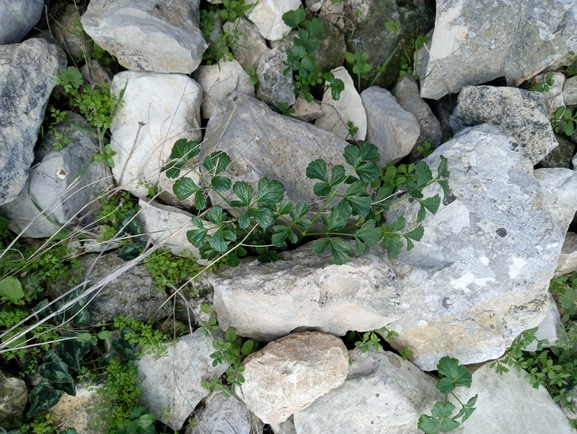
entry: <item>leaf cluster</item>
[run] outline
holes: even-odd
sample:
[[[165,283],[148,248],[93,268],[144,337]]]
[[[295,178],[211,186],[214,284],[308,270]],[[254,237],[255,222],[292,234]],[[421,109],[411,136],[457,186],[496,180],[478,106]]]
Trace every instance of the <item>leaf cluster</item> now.
[[[541,81],[534,84],[530,87],[530,90],[540,92],[549,92],[551,85],[552,87],[554,83],[553,76],[553,72],[548,72],[550,73],[544,74],[541,77]]]
[[[577,126],[577,111],[574,113],[572,109],[564,106],[560,106],[556,111],[551,121],[553,129],[557,134],[561,130],[566,136],[571,136],[575,130]]]
[[[154,282],[156,289],[163,291],[167,288],[175,289],[197,276],[202,269],[193,257],[179,257],[174,255],[168,251],[160,250],[160,249],[153,252],[145,258],[144,262]]]
[[[379,329],[366,332],[361,335],[357,332],[350,332],[351,335],[360,337],[360,340],[358,340],[354,343],[355,347],[360,348],[363,353],[367,352],[372,347],[375,351],[384,350],[380,342],[382,336],[385,341],[390,342],[391,339],[399,336],[397,332],[393,330],[390,330],[385,326]],[[413,352],[405,346],[399,352],[404,361],[413,356]]]

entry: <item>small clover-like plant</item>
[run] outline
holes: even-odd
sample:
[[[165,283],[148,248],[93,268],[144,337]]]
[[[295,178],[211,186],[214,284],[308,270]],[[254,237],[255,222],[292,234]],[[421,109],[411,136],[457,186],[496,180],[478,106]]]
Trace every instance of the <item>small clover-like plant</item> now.
[[[101,163],[105,163],[108,167],[113,168],[115,167],[115,164],[113,160],[113,156],[116,155],[116,152],[112,150],[111,146],[112,145],[108,144],[104,146],[103,151],[102,153],[96,153],[93,158],[93,161],[96,162]]]
[[[367,63],[368,57],[368,52],[361,53],[357,50],[355,53],[347,52],[345,54],[345,58],[347,62],[353,65],[352,71],[357,77],[357,90],[361,93],[361,80],[367,78],[369,71],[373,68]]]
[[[445,399],[436,403],[433,407],[431,415],[421,415],[418,422],[418,428],[422,430],[427,434],[435,434],[440,431],[445,432],[456,429],[470,417],[476,408],[474,406],[477,400],[478,394],[471,398],[465,403],[461,402],[454,392],[457,386],[469,388],[472,383],[472,374],[456,359],[445,356],[439,362],[437,366],[439,377],[437,384],[439,391],[445,395]],[[456,406],[448,401],[448,394],[457,400],[461,407],[457,414],[453,415]]]
[[[400,336],[395,330],[390,330],[385,326],[379,329],[366,332],[361,335],[357,332],[350,332],[353,334],[357,334],[361,339],[356,341],[354,346],[360,348],[363,353],[367,352],[372,347],[375,351],[384,350],[380,342],[380,334],[386,342],[390,342],[392,338]],[[413,352],[405,346],[399,352],[404,361],[413,356]]]
[[[553,75],[553,71],[548,73],[541,76],[541,80],[531,86],[530,89],[531,90],[539,92],[549,92],[550,88],[550,87],[554,85]]]
[[[567,136],[571,136],[575,130],[577,126],[577,111],[574,113],[572,109],[564,106],[560,106],[556,111],[551,122],[554,130],[557,134],[560,130]]]

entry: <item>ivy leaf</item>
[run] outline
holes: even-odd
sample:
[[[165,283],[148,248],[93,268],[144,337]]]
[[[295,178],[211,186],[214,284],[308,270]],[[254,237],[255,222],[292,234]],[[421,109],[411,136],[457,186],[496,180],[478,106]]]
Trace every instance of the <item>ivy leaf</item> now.
[[[318,179],[327,183],[329,183],[328,174],[326,165],[325,161],[321,159],[317,159],[310,163],[307,167],[306,172],[306,176],[310,179]]]
[[[446,394],[452,393],[456,386],[470,387],[472,382],[472,375],[464,366],[459,365],[459,360],[446,356],[441,358],[437,366],[440,378],[437,386],[441,393]]]
[[[214,176],[211,180],[211,185],[214,190],[218,192],[224,192],[228,191],[231,187],[231,181],[229,178],[220,176]]]
[[[25,296],[20,281],[15,277],[11,276],[0,280],[0,300],[10,302],[16,304]]]
[[[220,227],[225,221],[227,217],[227,215],[224,211],[222,207],[216,205],[212,207],[209,210],[206,215],[207,220]]]
[[[176,196],[180,200],[184,200],[193,194],[200,190],[200,189],[192,179],[188,177],[184,177],[177,180],[173,186],[173,191]]]
[[[382,236],[380,228],[376,227],[375,221],[374,219],[370,219],[366,221],[356,233],[355,236],[359,238],[364,242],[370,246],[376,245],[380,240]]]
[[[282,200],[284,196],[284,187],[282,183],[278,181],[274,180],[270,180],[266,178],[261,178],[258,183],[256,200],[259,205],[265,204],[273,206]]]
[[[203,163],[203,167],[210,173],[214,176],[224,171],[231,161],[230,157],[226,153],[222,151],[217,151],[212,153],[209,157],[206,157]]]
[[[190,141],[184,138],[176,141],[173,146],[170,156],[170,159],[177,159],[182,160],[183,163],[191,159],[200,153],[200,146],[199,142],[195,141]]]
[[[421,189],[428,183],[432,181],[433,177],[430,169],[427,163],[423,161],[419,161],[415,166],[417,177],[417,189]]]

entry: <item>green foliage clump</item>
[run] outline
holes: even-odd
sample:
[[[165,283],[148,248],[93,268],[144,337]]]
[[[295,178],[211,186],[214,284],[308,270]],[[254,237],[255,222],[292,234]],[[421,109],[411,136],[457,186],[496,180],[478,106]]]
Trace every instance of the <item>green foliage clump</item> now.
[[[542,74],[541,81],[534,84],[530,87],[530,90],[541,92],[549,92],[551,85],[552,87],[554,83],[553,76],[553,72],[550,72],[546,74]]]
[[[100,199],[101,209],[97,217],[97,222],[102,225],[102,232],[100,236],[102,240],[109,240],[118,235],[122,228],[120,225],[121,221],[128,215],[132,213],[137,212],[140,208],[134,198],[131,196],[129,192],[122,192],[118,195],[103,195]]]
[[[360,348],[363,353],[367,352],[371,347],[376,351],[383,350],[379,334],[380,335],[384,335],[384,340],[389,343],[394,338],[399,336],[397,332],[393,330],[389,330],[385,325],[382,328],[366,332],[361,335],[357,332],[349,332],[347,335],[347,339],[354,338],[355,335],[361,338],[354,343],[355,347]],[[413,356],[413,352],[406,346],[399,351],[399,353],[404,361]]]
[[[166,353],[166,343],[172,341],[172,337],[164,334],[160,331],[153,328],[152,324],[139,321],[132,318],[127,318],[120,316],[113,319],[114,327],[122,330],[122,334],[124,339],[128,340],[131,344],[136,345],[142,348],[145,354],[150,354],[155,352]]]
[[[571,136],[575,130],[577,126],[577,111],[575,112],[571,109],[564,106],[560,106],[556,111],[551,122],[553,129],[557,134],[560,131],[566,135]]]
[[[400,77],[411,76],[416,79],[418,78],[414,71],[414,67],[418,62],[418,56],[413,60],[413,54],[418,52],[418,50],[428,42],[426,36],[421,34],[414,38],[411,38],[407,45],[403,46],[403,50],[404,56],[401,61],[401,66]],[[420,80],[423,80],[427,77],[425,77]]]
[[[167,251],[158,249],[145,258],[144,262],[154,281],[155,288],[159,290],[164,290],[168,288],[176,289],[190,280],[197,276],[202,269],[193,257],[178,257]]]

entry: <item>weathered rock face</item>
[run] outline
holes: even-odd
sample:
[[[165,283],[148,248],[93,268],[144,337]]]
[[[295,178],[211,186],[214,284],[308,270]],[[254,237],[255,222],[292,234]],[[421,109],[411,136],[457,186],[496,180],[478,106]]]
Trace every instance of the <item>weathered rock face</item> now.
[[[301,4],[301,0],[285,0],[265,1],[247,0],[246,5],[257,3],[247,14],[248,19],[254,23],[263,37],[268,40],[274,41],[280,39],[284,36],[289,33],[291,29],[282,21],[282,16],[285,12],[298,9]]]
[[[82,39],[78,37],[78,27],[75,25],[80,17],[78,8],[73,4],[69,4],[66,8],[61,18],[57,21],[51,24],[53,33],[56,40],[65,46],[70,53],[75,59],[82,58],[85,52],[87,52],[93,48],[89,44],[89,38]]]
[[[29,171],[29,186],[22,190],[16,199],[0,207],[0,212],[10,219],[12,229],[26,237],[38,238],[49,237],[60,231],[62,226],[86,225],[94,221],[94,212],[99,206],[98,197],[112,182],[109,170],[103,163],[91,163],[92,158],[99,148],[95,130],[93,134],[85,132],[91,130],[87,121],[78,114],[67,112],[67,119],[55,127],[56,132],[71,140],[69,144],[58,143],[54,134],[48,134],[42,141],[36,152],[36,158],[39,162]],[[61,151],[52,150],[55,143],[64,147]],[[79,131],[75,126],[81,126],[85,131]],[[42,214],[37,206],[43,210]]]
[[[221,376],[227,367],[223,364],[213,367],[210,354],[214,352],[212,345],[212,338],[205,336],[200,329],[181,338],[175,343],[167,345],[167,354],[159,356],[155,355],[143,355],[137,363],[139,372],[138,383],[142,389],[141,401],[148,410],[156,414],[158,419],[175,430],[180,430],[189,416],[200,401],[208,395],[208,391],[201,386],[201,381],[212,381]]]
[[[518,334],[527,329],[538,325],[544,318],[548,304],[548,286],[556,266],[567,226],[561,227],[565,214],[574,213],[577,201],[568,190],[573,187],[573,181],[556,184],[558,199],[547,199],[551,192],[533,177],[532,162],[521,154],[513,139],[503,135],[494,127],[483,125],[462,132],[440,147],[426,160],[433,168],[438,166],[441,154],[448,158],[451,194],[442,204],[437,214],[430,216],[423,222],[424,236],[412,251],[404,251],[391,263],[401,278],[404,297],[401,301],[401,319],[390,325],[401,335],[395,346],[408,345],[415,353],[415,363],[424,370],[433,370],[441,357],[448,354],[466,364],[499,357]],[[398,215],[411,216],[407,221],[407,229],[414,227],[417,210],[414,205],[404,202],[387,213],[387,220],[394,221]],[[442,191],[436,186],[425,191],[426,197]],[[562,213],[557,212],[563,206],[568,209]]]
[[[223,28],[225,32],[235,32],[234,35],[238,37],[237,43],[231,48],[235,59],[246,69],[248,65],[252,66],[256,71],[262,57],[270,50],[266,44],[266,40],[262,37],[254,24],[241,16],[235,23],[228,22],[224,24]]]
[[[563,135],[555,134],[555,137],[558,143],[558,146],[548,153],[540,163],[543,168],[565,168],[570,169],[572,166],[571,160],[575,154],[576,144],[571,140],[567,138]]]
[[[233,161],[223,174],[231,177],[233,182],[244,181],[256,187],[260,178],[265,177],[271,180],[279,180],[284,184],[286,195],[290,200],[296,201],[315,202],[316,198],[313,194],[313,186],[315,182],[304,176],[308,164],[316,159],[321,158],[325,160],[329,169],[338,164],[346,164],[342,155],[348,143],[332,134],[312,125],[278,114],[269,109],[266,104],[242,94],[232,92],[228,98],[218,103],[208,124],[201,153],[199,157],[201,161],[213,152],[219,150],[226,151]]]
[[[289,106],[295,103],[294,87],[292,74],[283,75],[286,68],[284,63],[287,59],[286,53],[276,50],[271,50],[262,56],[258,66],[257,73],[258,81],[256,91],[258,99],[276,108],[281,103],[287,103]]]
[[[23,39],[38,22],[41,18],[44,9],[42,2],[31,0],[0,0],[0,10],[2,10],[2,14],[0,17],[0,45],[18,43]]]
[[[436,4],[435,29],[428,52],[424,50],[419,60],[418,74],[422,79],[421,96],[425,98],[438,99],[447,94],[459,92],[464,86],[481,84],[505,75],[509,83],[517,85],[558,60],[564,60],[571,49],[577,45],[577,15],[574,10],[574,3],[569,0],[530,0],[522,2],[508,1],[495,3],[489,15],[483,2],[479,0],[438,0]],[[487,66],[479,69],[479,65]]]
[[[512,135],[517,141],[522,153],[529,157],[533,164],[537,164],[553,149],[558,145],[547,115],[544,98],[542,93],[506,87],[478,86],[470,86],[465,88],[460,92],[457,106],[450,120],[452,129],[456,132],[464,127],[479,125],[485,123],[498,127],[505,134]]]
[[[20,44],[6,45],[0,46],[0,111],[1,115],[0,126],[0,204],[6,203],[15,199],[24,187],[28,176],[28,170],[34,158],[33,150],[37,140],[38,132],[43,120],[48,99],[53,88],[58,71],[66,66],[66,58],[62,49],[41,39],[30,39]]]
[[[264,423],[279,423],[284,421],[291,415],[307,407],[317,399],[345,381],[350,366],[346,348],[341,340],[331,335],[315,332],[305,332],[291,335],[269,344],[261,350],[247,357],[243,363],[245,382],[235,393]]]
[[[343,385],[332,390],[318,399],[310,406],[294,415],[294,425],[298,434],[329,433],[339,434],[384,433],[402,434],[419,432],[417,425],[420,414],[428,413],[437,400],[442,400],[442,396],[436,387],[436,382],[411,363],[390,352],[368,350],[366,353],[356,350],[349,353],[351,364],[347,378]]]
[[[24,420],[24,413],[28,400],[28,392],[24,380],[17,378],[7,377],[0,370],[0,425],[6,429],[16,428],[16,426]]]
[[[263,265],[255,259],[245,259],[238,268],[223,268],[207,276],[214,288],[214,307],[222,327],[234,326],[239,335],[267,341],[286,335],[295,329],[305,329],[318,330],[336,335],[343,335],[349,330],[370,330],[382,327],[397,318],[403,296],[396,274],[391,269],[382,250],[369,251],[362,257],[354,257],[347,264],[339,266],[333,264],[332,256],[315,254],[310,243],[288,253],[281,254],[281,260]],[[251,315],[256,310],[259,315]]]
[[[320,70],[324,72],[341,67],[345,61],[345,54],[347,50],[344,34],[331,22],[330,17],[320,18],[323,25],[323,34],[327,38],[320,42],[319,49],[314,53]],[[294,41],[292,37],[290,41]]]
[[[562,251],[559,260],[555,273],[556,276],[572,273],[572,272],[577,270],[577,234],[573,232],[568,232],[562,247]]]
[[[193,80],[184,75],[148,73],[125,71],[115,76],[110,90],[117,98],[125,87],[124,103],[119,109],[111,125],[112,138],[111,146],[116,153],[114,157],[115,166],[112,171],[117,182],[124,189],[139,197],[145,197],[149,192],[141,182],[145,181],[154,185],[157,183],[161,169],[168,160],[175,141],[182,138],[200,141],[202,137],[200,129],[200,110],[203,94],[202,88]]]
[[[62,424],[66,427],[74,427],[78,433],[91,434],[102,434],[104,428],[95,426],[94,420],[101,418],[93,408],[94,402],[101,398],[97,393],[97,389],[91,385],[76,384],[76,396],[72,396],[65,393],[56,405],[49,410],[49,414],[54,417],[54,423],[58,425]]]
[[[535,338],[538,340],[547,340],[548,343],[543,345],[543,348],[546,348],[556,346],[561,336],[565,335],[565,333],[559,311],[552,295],[549,293],[549,303],[545,317],[542,322],[538,325],[538,329],[535,334]],[[537,351],[537,342],[534,341],[524,348],[524,351]]]
[[[82,18],[83,27],[87,34],[105,50],[117,57],[119,64],[130,70],[188,74],[194,71],[200,63],[207,45],[199,28],[199,0],[177,0],[169,1],[143,0],[136,2],[129,0],[121,0],[113,2],[106,0],[92,0]]]
[[[577,105],[577,76],[575,76],[567,79],[564,83],[562,92],[564,103],[569,106],[573,105]]]

